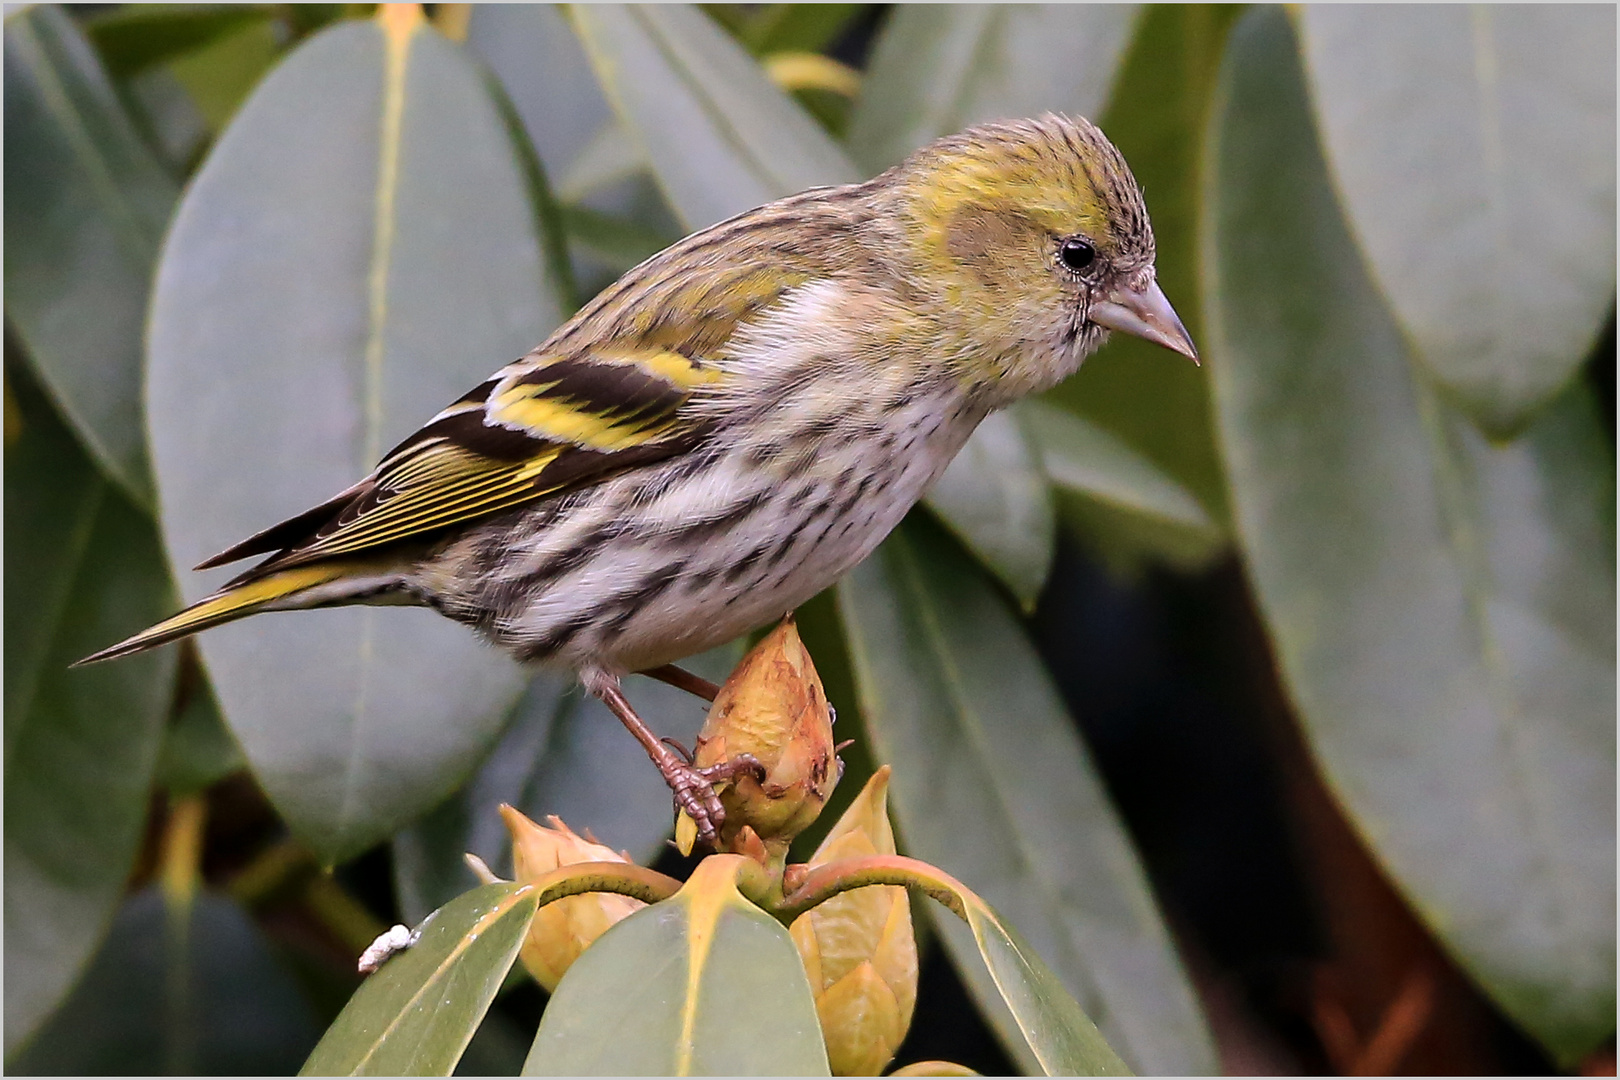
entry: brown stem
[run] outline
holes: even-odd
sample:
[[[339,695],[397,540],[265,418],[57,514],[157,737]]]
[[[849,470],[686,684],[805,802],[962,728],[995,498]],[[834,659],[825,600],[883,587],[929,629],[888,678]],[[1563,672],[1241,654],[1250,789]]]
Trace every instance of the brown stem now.
[[[712,703],[716,698],[720,689],[718,684],[687,671],[673,664],[668,664],[638,672],[640,674],[649,677],[690,693]]]
[[[771,909],[773,914],[786,925],[812,908],[843,892],[872,885],[897,885],[923,893],[941,903],[965,921],[967,917],[964,897],[972,894],[966,887],[939,869],[919,860],[896,855],[875,855],[836,861],[810,870],[793,890]]]

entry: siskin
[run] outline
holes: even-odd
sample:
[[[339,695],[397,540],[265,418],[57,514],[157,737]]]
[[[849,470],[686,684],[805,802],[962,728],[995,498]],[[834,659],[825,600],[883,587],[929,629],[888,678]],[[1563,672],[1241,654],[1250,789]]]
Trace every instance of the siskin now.
[[[1087,120],[1049,116],[976,127],[921,148],[903,163],[863,184],[813,189],[763,206],[685,238],[624,275],[530,353],[492,375],[388,453],[370,476],[318,506],[242,541],[197,568],[269,556],[187,610],[83,661],[123,657],[256,612],[359,603],[424,604],[472,628],[522,661],[570,667],[639,739],[707,842],[724,818],[713,784],[753,762],[698,769],[653,736],[620,691],[622,676],[642,671],[701,693],[710,687],[671,665],[781,617],[831,584],[873,550],[927,490],[985,415],[1068,377],[1113,329],[1140,336],[1196,359],[1193,345],[1155,280],[1153,236],[1140,191],[1119,151]]]

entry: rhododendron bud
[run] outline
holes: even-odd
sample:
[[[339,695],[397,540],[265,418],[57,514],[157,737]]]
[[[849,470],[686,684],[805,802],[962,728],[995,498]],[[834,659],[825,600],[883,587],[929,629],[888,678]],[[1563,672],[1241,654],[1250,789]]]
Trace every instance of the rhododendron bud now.
[[[763,781],[747,773],[734,778],[720,795],[726,816],[721,842],[725,846],[747,825],[768,845],[782,848],[818,816],[837,779],[830,710],[820,679],[790,617],[757,644],[735,669],[715,699],[698,739],[694,762],[700,769],[722,763],[744,754],[752,755],[765,770]]]
[[[611,926],[646,905],[641,901],[613,893],[589,893],[556,900],[539,908],[519,954],[529,973],[550,993],[574,960]],[[632,862],[627,856],[576,834],[556,816],[549,816],[547,826],[539,825],[508,804],[499,808],[512,838],[515,881],[532,883],[562,866],[588,862]]]
[[[832,1070],[836,1075],[878,1075],[893,1057],[911,1023],[917,991],[918,963],[907,891],[901,886],[874,885],[843,892],[794,920],[789,930],[804,962],[814,995]],[[813,868],[849,858],[895,853],[895,843],[886,808],[889,767],[880,768],[816,851],[808,865]]]

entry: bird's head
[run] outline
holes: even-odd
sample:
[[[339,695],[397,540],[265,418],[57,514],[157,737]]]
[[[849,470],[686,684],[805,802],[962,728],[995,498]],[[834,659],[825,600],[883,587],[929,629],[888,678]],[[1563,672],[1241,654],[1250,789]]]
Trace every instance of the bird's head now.
[[[1049,114],[1040,118],[982,125],[942,139],[919,150],[885,177],[901,234],[892,238],[902,249],[907,287],[947,332],[969,374],[997,396],[1014,397],[1050,386],[1073,372],[1113,329],[1137,335],[1196,360],[1194,345],[1155,280],[1155,243],[1141,193],[1120,152],[1088,121]]]

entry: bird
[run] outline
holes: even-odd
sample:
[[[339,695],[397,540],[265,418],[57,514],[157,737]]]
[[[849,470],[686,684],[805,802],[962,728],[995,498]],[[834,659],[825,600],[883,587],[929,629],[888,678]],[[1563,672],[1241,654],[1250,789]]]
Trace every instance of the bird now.
[[[1197,349],[1156,280],[1154,238],[1142,194],[1119,150],[1087,119],[1050,113],[1035,118],[984,123],[934,141],[865,183],[807,189],[693,233],[623,274],[527,354],[495,372],[389,451],[371,474],[313,508],[261,531],[198,565],[200,571],[260,555],[263,559],[182,612],[80,661],[88,664],[137,653],[255,613],[365,603],[422,604],[466,625],[522,662],[569,670],[616,714],[647,752],[704,841],[713,843],[724,817],[715,784],[758,766],[746,759],[700,769],[655,736],[622,693],[622,679],[639,671],[712,699],[715,688],[676,663],[769,623],[826,589],[871,552],[930,487],[985,416],[1065,380],[1114,330],[1154,342],[1198,362]]]

